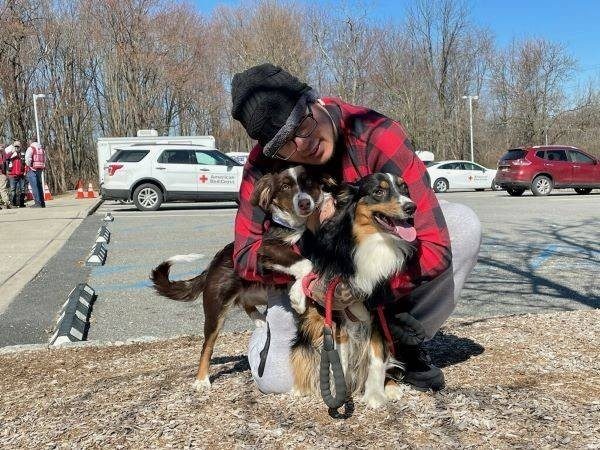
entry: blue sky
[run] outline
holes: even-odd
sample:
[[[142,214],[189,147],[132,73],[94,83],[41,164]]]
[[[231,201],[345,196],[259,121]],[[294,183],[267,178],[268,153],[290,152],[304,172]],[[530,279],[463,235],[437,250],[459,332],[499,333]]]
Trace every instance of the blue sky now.
[[[472,22],[487,28],[496,36],[496,43],[503,48],[515,38],[543,37],[554,42],[559,42],[565,45],[568,53],[578,61],[579,69],[576,78],[581,83],[589,79],[600,80],[600,0],[471,0]],[[373,19],[400,21],[403,17],[406,6],[410,4],[411,0],[374,0],[357,2],[347,0],[346,4],[370,5]],[[236,0],[192,0],[203,15],[210,15],[215,6],[220,4],[235,5],[241,3]]]

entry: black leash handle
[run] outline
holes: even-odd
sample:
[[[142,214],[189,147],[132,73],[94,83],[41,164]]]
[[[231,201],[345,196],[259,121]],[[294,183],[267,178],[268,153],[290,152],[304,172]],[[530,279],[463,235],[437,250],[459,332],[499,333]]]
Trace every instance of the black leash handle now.
[[[328,326],[324,326],[323,331],[323,348],[321,353],[320,374],[320,385],[321,395],[325,403],[329,408],[336,409],[340,408],[346,402],[346,384],[343,370],[338,353],[334,347],[332,328]],[[330,367],[334,377],[335,397],[331,394],[330,377]]]

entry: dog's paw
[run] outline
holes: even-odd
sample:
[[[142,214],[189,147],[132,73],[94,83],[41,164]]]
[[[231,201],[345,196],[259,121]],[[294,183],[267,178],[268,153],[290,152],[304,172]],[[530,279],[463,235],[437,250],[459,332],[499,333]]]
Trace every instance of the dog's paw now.
[[[201,380],[197,379],[196,379],[193,384],[194,389],[199,392],[203,391],[210,388],[212,386],[208,377],[205,378]]]
[[[387,399],[392,401],[396,401],[402,398],[404,393],[404,389],[394,381],[387,381],[385,388],[385,394]]]
[[[375,409],[383,407],[386,404],[387,400],[386,394],[382,391],[373,391],[369,392],[365,392],[362,398],[362,402],[366,403],[368,407]]]
[[[303,314],[306,309],[306,298],[303,291],[302,286],[302,280],[300,279],[293,283],[290,289],[289,294],[290,298],[291,306],[298,314]]]

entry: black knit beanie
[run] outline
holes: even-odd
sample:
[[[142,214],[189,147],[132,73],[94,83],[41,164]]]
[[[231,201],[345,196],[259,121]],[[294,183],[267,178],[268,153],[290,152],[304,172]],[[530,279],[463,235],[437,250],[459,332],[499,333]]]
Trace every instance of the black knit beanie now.
[[[308,85],[301,82],[282,68],[268,63],[256,66],[234,75],[232,82],[232,116],[242,124],[251,138],[256,139],[263,148],[263,153],[270,157],[274,156],[282,145],[286,143],[306,113],[306,106],[318,98],[317,92]]]

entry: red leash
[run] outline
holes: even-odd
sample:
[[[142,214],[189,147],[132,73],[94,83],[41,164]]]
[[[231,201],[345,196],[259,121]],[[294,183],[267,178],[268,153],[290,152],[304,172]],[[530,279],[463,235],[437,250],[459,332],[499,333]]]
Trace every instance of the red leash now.
[[[332,278],[327,287],[325,294],[324,302],[325,312],[325,318],[324,325],[332,328],[332,309],[333,299],[335,294],[335,290],[337,286],[341,281],[341,277],[337,276]]]
[[[377,308],[378,315],[381,326],[390,351],[392,355],[395,355],[395,350],[391,333],[387,324],[384,313],[384,307],[380,305]]]

